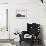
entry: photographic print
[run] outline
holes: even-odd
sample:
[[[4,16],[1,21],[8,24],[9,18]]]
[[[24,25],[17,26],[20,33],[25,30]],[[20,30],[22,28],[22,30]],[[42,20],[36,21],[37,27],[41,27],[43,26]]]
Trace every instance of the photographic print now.
[[[17,9],[16,12],[16,17],[26,17],[27,15],[27,10],[25,9]]]

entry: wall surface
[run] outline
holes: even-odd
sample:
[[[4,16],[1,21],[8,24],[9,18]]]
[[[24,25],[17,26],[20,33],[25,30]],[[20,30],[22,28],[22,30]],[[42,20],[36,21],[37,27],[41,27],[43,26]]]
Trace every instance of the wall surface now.
[[[8,0],[0,0],[0,3],[8,3]]]
[[[13,33],[18,30],[20,32],[24,30],[24,31],[27,30],[27,23],[39,23],[43,26],[42,27],[44,38],[45,43],[46,41],[46,35],[45,37],[46,31],[46,22],[45,9],[45,5],[40,2],[42,1],[38,0],[12,0],[10,1],[9,2],[9,31],[11,32],[10,35],[12,39],[13,37]],[[27,17],[25,18],[16,18],[16,10],[18,9],[27,9]]]

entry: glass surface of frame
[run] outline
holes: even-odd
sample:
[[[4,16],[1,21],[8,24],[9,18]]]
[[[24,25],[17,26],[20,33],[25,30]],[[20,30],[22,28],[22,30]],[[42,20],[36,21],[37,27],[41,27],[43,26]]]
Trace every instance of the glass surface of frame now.
[[[16,9],[16,17],[19,18],[23,18],[27,17],[27,9]]]

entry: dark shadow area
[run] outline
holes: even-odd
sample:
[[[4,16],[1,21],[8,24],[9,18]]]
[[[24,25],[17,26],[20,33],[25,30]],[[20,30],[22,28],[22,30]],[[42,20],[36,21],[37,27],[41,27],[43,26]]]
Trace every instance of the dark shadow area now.
[[[44,43],[43,31],[44,31],[43,28],[43,27],[44,26],[40,25],[40,36],[39,36],[41,40],[42,46],[45,46]]]

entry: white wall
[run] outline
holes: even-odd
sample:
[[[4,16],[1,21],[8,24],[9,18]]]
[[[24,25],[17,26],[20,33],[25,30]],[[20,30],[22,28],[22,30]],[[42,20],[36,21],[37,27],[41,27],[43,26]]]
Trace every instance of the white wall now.
[[[46,22],[45,9],[45,5],[42,4],[40,0],[10,0],[9,3],[9,30],[11,33],[10,32],[11,36],[12,36],[14,32],[17,30],[20,32],[20,31],[28,29],[27,28],[26,25],[27,27],[27,21],[29,23],[33,23],[34,22],[39,23],[43,26],[43,30],[44,40],[46,43],[46,35],[45,37],[46,31]],[[16,18],[16,9],[27,9],[27,18]],[[11,37],[11,39],[12,38],[14,37]]]
[[[24,30],[25,29],[26,30],[26,27],[25,27],[27,22],[31,21],[32,22],[31,20],[34,20],[35,18],[32,19],[32,17],[36,17],[37,16],[38,17],[39,14],[41,18],[41,15],[40,14],[44,14],[41,12],[41,9],[44,9],[42,8],[43,7],[42,4],[40,4],[40,1],[39,2],[33,0],[33,1],[30,1],[30,0],[20,0],[20,1],[17,0],[17,1],[16,0],[13,0],[11,1],[9,6],[10,8],[9,8],[9,15],[10,15],[11,20],[9,20],[9,23],[12,23],[10,24],[12,26],[13,25],[13,27],[11,27],[12,29],[9,29],[12,30],[13,29],[13,32],[15,29],[12,28],[17,28],[18,29],[19,28],[21,31],[22,29]],[[16,19],[16,9],[27,9],[27,18],[26,19],[24,18],[24,19]],[[37,12],[38,14],[36,14]],[[16,26],[14,27],[14,25]],[[40,12],[39,11],[40,10]],[[15,18],[13,19],[13,18]],[[14,20],[12,21],[12,20]],[[17,26],[17,25],[19,25]],[[38,9],[39,9],[39,10]],[[37,11],[38,11],[38,12]],[[42,15],[43,16],[43,15]],[[18,23],[19,22],[19,23]],[[24,25],[25,25],[25,26]],[[22,26],[22,27],[21,27]],[[24,27],[23,26],[24,26]]]
[[[0,3],[8,3],[8,0],[0,0]]]

